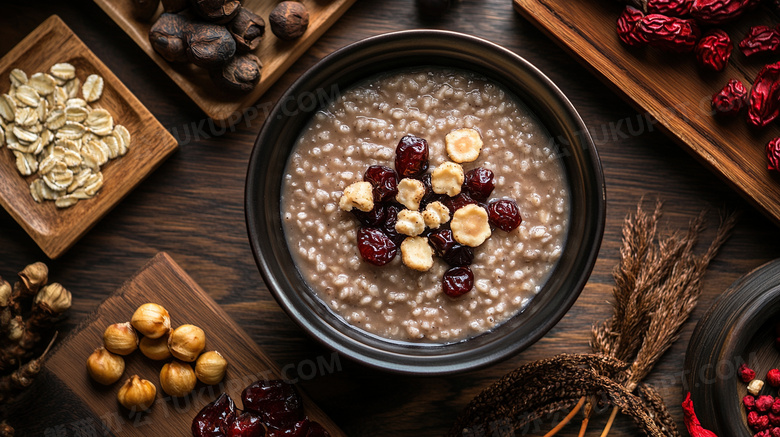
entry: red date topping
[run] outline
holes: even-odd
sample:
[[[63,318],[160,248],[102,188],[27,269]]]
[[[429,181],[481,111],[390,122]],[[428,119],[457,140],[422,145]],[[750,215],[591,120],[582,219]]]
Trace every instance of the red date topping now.
[[[509,232],[515,229],[521,224],[522,220],[519,210],[515,201],[508,199],[503,199],[490,202],[488,206],[488,214],[490,224],[506,232]]]
[[[406,135],[400,141],[396,149],[395,167],[400,177],[402,178],[419,176],[428,169],[428,161],[429,151],[427,141],[412,135]]]
[[[663,14],[669,16],[681,17],[689,14],[691,10],[694,0],[647,0],[647,11],[650,13],[654,13]]]
[[[618,36],[622,42],[630,46],[640,46],[645,44],[645,42],[637,32],[637,26],[638,24],[644,16],[643,12],[631,6],[626,6],[624,10],[618,18],[617,23],[617,32]]]
[[[716,71],[722,71],[727,65],[733,49],[732,43],[730,38],[726,32],[718,29],[710,31],[700,39],[695,48],[695,53],[698,64],[706,68]]]
[[[637,27],[638,34],[650,46],[669,51],[678,52],[689,52],[693,50],[700,35],[700,31],[696,23],[692,20],[682,19],[674,17],[669,17],[659,14],[649,14],[642,18]]]
[[[191,428],[193,436],[198,437],[221,437],[227,434],[230,422],[232,422],[235,415],[235,404],[231,397],[223,392],[216,400],[208,404],[197,414],[193,420]]]
[[[361,211],[354,207],[351,212],[364,226],[373,227],[381,226],[386,220],[386,207],[380,204],[375,204],[374,208],[368,212]]]
[[[691,16],[700,23],[709,24],[719,24],[730,21],[737,18],[747,9],[751,6],[752,1],[740,0],[694,0],[690,13]]]
[[[466,173],[464,183],[464,188],[467,194],[472,198],[480,202],[485,202],[492,192],[495,186],[494,179],[494,175],[491,170],[480,167],[478,167]]]
[[[748,116],[751,123],[756,126],[761,127],[765,126],[780,115],[780,62],[764,66],[758,74],[752,87],[750,95]]]
[[[473,288],[474,280],[472,271],[467,267],[454,267],[445,272],[442,283],[443,285],[444,293],[451,297],[458,297],[468,292]]]
[[[383,232],[376,228],[360,228],[357,233],[358,247],[360,253],[363,259],[374,265],[381,266],[390,262],[397,254],[398,247],[394,241]]]
[[[780,171],[780,137],[776,137],[768,142],[766,149],[767,160],[768,160],[767,166],[768,170]]]
[[[242,399],[244,408],[260,415],[265,425],[276,428],[283,429],[290,427],[304,418],[302,402],[294,386],[280,380],[260,380],[242,390]]]
[[[747,102],[747,91],[741,81],[732,78],[724,87],[721,91],[713,95],[712,102],[712,107],[717,113],[729,116],[733,116],[740,112]]]
[[[432,233],[428,236],[429,242],[438,256],[443,257],[456,243],[451,230],[447,229],[441,229]]]
[[[747,57],[762,53],[768,53],[775,52],[780,46],[780,32],[773,28],[762,25],[751,27],[744,39],[739,43],[739,47],[743,54]]]
[[[265,437],[265,427],[260,417],[252,412],[246,411],[234,418],[228,429],[227,437]]]
[[[386,211],[385,218],[385,223],[381,227],[385,234],[398,246],[402,243],[406,236],[397,232],[395,228],[397,221],[398,212],[402,209],[396,206],[389,206]]]
[[[373,187],[374,202],[382,202],[394,199],[398,192],[397,184],[398,180],[396,172],[389,167],[377,165],[371,165],[366,171],[364,175],[364,181],[370,182]]]
[[[449,197],[443,200],[444,205],[448,208],[451,214],[454,214],[454,212],[463,207],[470,204],[478,205],[479,203],[468,195],[464,193],[461,193],[454,197]]]

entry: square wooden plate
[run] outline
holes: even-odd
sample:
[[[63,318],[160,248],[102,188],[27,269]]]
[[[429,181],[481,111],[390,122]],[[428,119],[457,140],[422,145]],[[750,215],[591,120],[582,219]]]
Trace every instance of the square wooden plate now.
[[[65,386],[70,393],[58,395],[72,399],[77,404],[66,407],[76,422],[90,421],[103,424],[112,435],[145,437],[150,436],[188,436],[192,420],[201,409],[225,390],[241,408],[241,393],[244,387],[259,379],[283,379],[279,368],[232,318],[166,253],[159,253],[117,291],[109,297],[67,338],[57,345],[46,362],[42,379],[52,375],[57,382],[52,381],[52,387]],[[211,387],[198,382],[193,392],[182,398],[171,398],[162,391],[159,384],[159,373],[165,361],[152,361],[136,351],[125,357],[125,373],[119,381],[109,386],[103,386],[92,381],[85,369],[86,358],[102,343],[102,335],[108,325],[129,320],[137,307],[148,302],[158,303],[170,312],[173,327],[188,323],[195,324],[203,329],[206,335],[206,351],[218,350],[228,362],[227,374],[220,384]],[[117,392],[122,383],[134,373],[157,386],[157,397],[149,412],[139,418],[120,406],[117,400]],[[310,420],[319,422],[335,437],[341,437],[345,435],[319,407],[302,393],[304,409]],[[83,411],[88,411],[93,417],[73,417]]]
[[[276,0],[242,0],[243,7],[247,8],[266,20],[266,30],[259,47],[253,52],[261,61],[263,65],[260,82],[253,91],[245,95],[228,94],[221,91],[212,83],[206,70],[189,64],[171,64],[153,50],[148,38],[149,29],[162,11],[162,6],[150,21],[141,22],[131,16],[131,1],[103,0],[94,0],[162,69],[208,116],[216,121],[230,125],[234,124],[240,120],[243,110],[251,106],[356,0],[301,0],[308,10],[310,17],[309,25],[306,33],[297,40],[288,42],[280,40],[271,32],[268,17],[273,8],[280,2]]]
[[[51,200],[37,204],[31,196],[29,186],[37,176],[22,177],[17,169],[14,154],[6,147],[0,148],[0,203],[50,258],[55,259],[64,253],[161,163],[178,147],[177,141],[121,82],[67,26],[58,16],[54,15],[47,19],[0,60],[0,92],[6,93],[10,87],[9,73],[16,67],[30,75],[37,72],[48,72],[52,64],[66,61],[75,66],[77,76],[83,84],[87,76],[94,73],[104,77],[104,90],[96,105],[109,110],[116,124],[124,125],[131,134],[131,144],[125,156],[110,161],[101,168],[104,178],[104,186],[94,198],[80,201],[70,208],[58,209]]]
[[[693,53],[675,54],[649,48],[629,48],[622,44],[616,34],[616,21],[623,7],[618,2],[595,0],[513,0],[515,9],[595,73],[617,92],[639,109],[641,116],[616,121],[610,126],[592,126],[593,134],[605,138],[610,128],[614,139],[638,130],[637,136],[658,126],[693,156],[731,185],[738,192],[776,223],[780,223],[780,174],[767,170],[765,147],[769,140],[780,135],[777,121],[761,129],[751,129],[744,111],[733,119],[714,118],[710,106],[711,97],[723,87],[729,79],[737,78],[749,89],[762,65],[777,59],[758,56],[748,59],[735,47],[726,70],[718,73],[705,71],[697,66]],[[730,36],[735,46],[746,35],[750,26],[762,24],[772,26],[776,24],[775,15],[767,10],[766,3],[735,21],[721,26]],[[657,125],[650,124],[647,115],[658,121]]]

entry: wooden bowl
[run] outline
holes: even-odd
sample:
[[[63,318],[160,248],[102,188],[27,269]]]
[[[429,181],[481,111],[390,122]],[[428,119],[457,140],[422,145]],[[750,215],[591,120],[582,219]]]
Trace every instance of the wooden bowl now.
[[[756,371],[756,378],[766,381],[766,374],[771,369],[780,368],[780,352],[774,346],[776,321],[780,320],[780,258],[757,268],[734,282],[712,306],[696,326],[686,353],[683,387],[684,391],[690,391],[701,424],[720,436],[751,437],[755,433],[747,426],[746,413],[741,400],[747,394],[746,385],[739,377],[737,370],[743,362]],[[766,384],[761,393],[777,396],[778,390]]]

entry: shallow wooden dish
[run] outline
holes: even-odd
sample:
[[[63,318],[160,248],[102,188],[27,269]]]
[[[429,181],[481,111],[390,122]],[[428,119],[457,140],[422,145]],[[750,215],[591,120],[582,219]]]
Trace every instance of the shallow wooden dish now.
[[[81,420],[103,423],[109,434],[127,436],[189,436],[192,419],[206,405],[225,391],[241,406],[241,392],[244,387],[259,379],[282,379],[280,370],[264,353],[260,348],[180,266],[167,253],[159,253],[117,291],[105,300],[74,332],[57,346],[46,363],[43,378],[53,386],[64,386],[76,405],[67,405],[69,409],[85,416]],[[111,386],[103,386],[92,381],[86,370],[86,359],[102,342],[103,331],[109,324],[127,321],[139,305],[149,302],[159,303],[170,312],[173,327],[188,323],[199,325],[206,333],[206,350],[216,350],[224,355],[229,364],[225,379],[218,386],[207,386],[199,382],[191,394],[183,398],[171,398],[161,391],[158,373],[166,361],[151,361],[137,351],[125,357],[126,367],[123,377]],[[127,378],[134,374],[149,380],[157,386],[157,397],[149,412],[141,416],[134,415],[120,405],[116,398],[118,389]],[[311,420],[319,422],[335,437],[345,436],[343,432],[303,393],[305,412]]]
[[[216,121],[230,125],[235,124],[258,99],[356,0],[300,0],[308,9],[310,16],[309,26],[305,34],[295,41],[285,42],[275,37],[271,31],[268,22],[268,16],[279,0],[242,0],[243,6],[261,16],[266,22],[266,32],[258,48],[253,52],[261,61],[263,65],[260,82],[253,91],[245,95],[224,93],[213,84],[206,70],[190,64],[176,65],[165,60],[154,51],[148,39],[148,31],[162,11],[161,6],[151,20],[144,22],[139,21],[132,17],[130,10],[131,1],[101,0],[94,0],[160,67],[208,116]],[[255,108],[253,114],[258,114]]]
[[[766,381],[766,374],[771,369],[780,367],[780,352],[774,347],[775,323],[780,320],[780,259],[763,265],[740,278],[716,301],[697,325],[691,338],[686,354],[683,387],[684,391],[690,391],[699,418],[704,426],[721,436],[750,437],[754,434],[747,426],[745,410],[742,405],[742,398],[747,394],[746,385],[737,375],[737,369],[744,362],[756,371],[757,378]],[[761,394],[778,395],[777,390],[766,384]]]
[[[23,177],[18,172],[12,152],[3,146],[0,151],[0,204],[25,230],[46,254],[53,259],[59,257],[73,245],[94,225],[115,206],[178,147],[176,140],[143,105],[67,26],[58,16],[53,15],[40,25],[0,60],[0,92],[6,93],[10,86],[9,74],[12,69],[19,68],[30,74],[48,71],[52,63],[69,62],[77,68],[77,77],[83,82],[89,74],[96,73],[104,78],[103,96],[95,103],[108,110],[117,124],[124,125],[132,135],[130,150],[124,157],[113,160],[103,166],[104,185],[95,198],[81,201],[69,208],[59,209],[50,201],[39,204],[34,201],[28,188],[35,176]]]
[[[769,140],[780,135],[779,125],[775,122],[763,129],[753,129],[748,124],[745,110],[735,119],[719,120],[711,115],[710,98],[732,78],[740,79],[749,89],[762,65],[777,60],[771,57],[746,59],[736,46],[751,26],[762,24],[772,27],[777,23],[777,13],[768,10],[768,6],[760,6],[735,22],[720,26],[729,33],[735,46],[728,67],[720,73],[705,71],[697,67],[693,54],[674,54],[651,49],[630,49],[621,44],[616,34],[616,20],[623,7],[620,2],[591,0],[513,0],[515,9],[549,36],[637,108],[637,115],[605,125],[590,127],[596,142],[603,141],[619,142],[623,135],[639,135],[658,129],[663,130],[685,150],[726,181],[739,193],[776,223],[780,224],[780,174],[767,170],[765,147]]]

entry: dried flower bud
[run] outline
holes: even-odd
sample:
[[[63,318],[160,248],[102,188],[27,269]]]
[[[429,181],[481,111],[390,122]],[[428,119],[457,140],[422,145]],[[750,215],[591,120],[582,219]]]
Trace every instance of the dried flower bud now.
[[[160,374],[160,383],[162,388],[165,393],[172,396],[181,397],[185,396],[193,390],[196,384],[197,380],[195,373],[190,365],[176,360],[166,364],[162,368]]]
[[[283,1],[274,8],[269,16],[270,26],[272,31],[279,39],[286,40],[293,40],[298,38],[306,32],[309,22],[309,14],[305,6],[301,3],[294,1]]]
[[[196,361],[195,372],[198,379],[205,384],[212,385],[219,383],[224,378],[228,364],[224,357],[217,351],[210,351],[202,354]]]
[[[131,318],[131,325],[143,335],[153,339],[161,337],[170,331],[171,323],[168,311],[160,305],[153,303],[146,303],[138,307]]]
[[[40,289],[34,300],[34,304],[41,306],[45,305],[47,309],[59,315],[71,307],[72,299],[71,293],[60,284],[58,283],[52,283]]]
[[[218,23],[226,23],[232,19],[238,12],[241,7],[241,0],[191,0],[192,7],[198,15],[207,20]]]
[[[150,19],[156,12],[160,2],[160,0],[131,0],[131,10],[134,17],[135,18],[140,21],[145,21]]]
[[[255,50],[258,47],[265,30],[265,22],[263,18],[246,8],[242,7],[227,27],[235,40],[238,52],[246,52]]]
[[[139,348],[145,356],[153,360],[164,360],[170,358],[171,354],[168,348],[168,333],[158,338],[154,339],[147,337],[143,337],[140,341]]]
[[[242,55],[236,56],[220,69],[211,70],[210,75],[214,83],[228,91],[235,91],[243,93],[249,93],[259,82],[261,75],[262,64],[257,57],[251,54]]]
[[[171,13],[180,12],[190,6],[188,0],[161,0],[165,12]]]
[[[42,286],[46,285],[48,278],[48,268],[43,262],[37,262],[27,266],[18,274],[22,281],[23,285],[29,293],[25,293],[23,294],[35,295]]]
[[[118,391],[117,398],[121,405],[132,411],[144,411],[149,409],[155,400],[156,394],[156,387],[149,381],[141,378],[137,375],[133,375],[128,379]]]
[[[716,71],[722,71],[727,65],[733,49],[731,40],[727,33],[719,29],[715,29],[704,35],[699,41],[694,49],[697,61],[700,66]]]
[[[768,170],[780,171],[780,137],[776,137],[769,141],[766,147],[767,162],[767,166]],[[780,341],[779,337],[776,341]]]
[[[184,36],[186,44],[186,52],[190,61],[199,66],[210,69],[222,66],[232,58],[236,50],[236,45],[235,41],[228,30],[223,26],[205,23],[197,23],[193,22],[184,27]]]
[[[186,324],[180,326],[171,332],[169,337],[168,346],[171,353],[174,357],[183,361],[190,362],[195,361],[204,348],[206,340],[204,330],[194,325]]]
[[[755,396],[758,396],[764,385],[764,381],[757,379],[753,379],[748,385],[747,387],[747,391],[751,394]]]
[[[104,348],[100,347],[93,352],[87,359],[87,368],[88,372],[93,379],[99,383],[105,385],[109,385],[119,380],[123,373],[125,368],[125,364],[123,358],[108,351]]]
[[[104,345],[107,350],[118,355],[128,355],[133,352],[138,348],[139,339],[130,322],[118,323],[108,326],[104,332],[103,339]]]
[[[719,92],[714,94],[711,103],[713,110],[718,114],[726,116],[733,116],[739,113],[747,103],[747,97],[748,93],[742,82],[736,79],[731,79]]]
[[[7,327],[8,330],[7,337],[12,343],[18,342],[24,335],[25,331],[25,324],[22,316],[17,316],[11,319]]]
[[[9,306],[11,302],[12,288],[10,284],[6,281],[0,278],[0,308],[4,308]]]
[[[163,13],[149,30],[149,39],[153,49],[169,62],[185,62],[188,60],[186,50],[186,44],[182,33],[189,20],[181,14]]]

